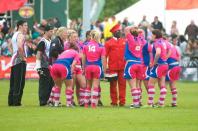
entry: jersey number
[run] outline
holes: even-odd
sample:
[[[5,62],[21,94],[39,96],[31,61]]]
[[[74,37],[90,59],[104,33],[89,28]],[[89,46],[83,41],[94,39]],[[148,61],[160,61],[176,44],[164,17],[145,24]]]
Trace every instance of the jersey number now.
[[[95,52],[96,51],[96,47],[94,46],[89,45],[88,48],[89,52]]]
[[[135,49],[136,51],[140,51],[140,46],[136,46]]]

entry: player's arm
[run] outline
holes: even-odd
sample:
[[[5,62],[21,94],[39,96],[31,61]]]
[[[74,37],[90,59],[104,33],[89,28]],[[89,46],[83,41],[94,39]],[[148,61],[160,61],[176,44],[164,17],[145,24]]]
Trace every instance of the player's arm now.
[[[79,54],[80,59],[81,58],[83,57],[83,53],[81,51]]]
[[[153,52],[152,54],[153,45],[150,45],[149,43],[148,48],[148,49],[150,61],[149,65],[152,65],[154,60],[153,59]]]
[[[25,61],[24,51],[24,47],[23,47],[25,39],[23,35],[24,34],[19,33],[17,37],[18,50],[19,56],[23,59],[21,60]]]
[[[172,51],[171,48],[172,48],[169,44],[169,42],[167,48],[168,48],[167,51],[167,57],[166,55],[167,59],[171,56]]]
[[[103,69],[104,73],[106,73],[106,68],[107,70],[106,64],[107,66],[106,61],[106,57],[104,56],[101,57],[102,61]]]
[[[169,48],[167,54],[167,60],[169,58],[172,52],[171,48],[170,50]]]
[[[150,62],[149,66],[150,65],[152,65],[154,63],[153,56],[152,52],[149,52]]]
[[[85,69],[86,59],[86,54],[85,56],[86,52],[86,47],[88,46],[84,46],[82,52],[82,65],[83,71]]]
[[[154,60],[154,65],[156,65],[160,57],[161,51],[161,49],[160,48],[156,48],[156,52]]]
[[[126,37],[128,33],[129,35],[131,27],[129,26],[124,29],[124,31]]]
[[[103,69],[104,73],[106,73],[107,65],[106,61],[107,63],[106,56],[106,52],[105,48],[102,48],[101,58],[102,62]]]
[[[82,59],[82,65],[83,71],[85,69],[86,57],[84,53],[83,52]]]
[[[76,65],[78,60],[73,60],[71,67],[71,72],[73,72],[75,67],[75,65]]]
[[[178,55],[179,58],[178,61],[182,60],[181,59],[181,49],[177,47],[176,48]]]
[[[105,44],[106,56],[106,60],[105,58],[106,62],[106,69],[108,69],[108,61],[110,49],[109,43],[107,41]]]
[[[126,36],[126,40],[127,39],[129,43],[133,43],[134,42],[134,38],[132,34],[128,33]]]

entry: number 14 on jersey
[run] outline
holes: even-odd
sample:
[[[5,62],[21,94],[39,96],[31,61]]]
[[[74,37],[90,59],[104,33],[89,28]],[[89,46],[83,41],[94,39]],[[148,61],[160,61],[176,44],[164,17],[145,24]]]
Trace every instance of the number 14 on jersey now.
[[[96,47],[92,45],[89,45],[88,47],[88,51],[91,52],[95,52],[96,51]]]

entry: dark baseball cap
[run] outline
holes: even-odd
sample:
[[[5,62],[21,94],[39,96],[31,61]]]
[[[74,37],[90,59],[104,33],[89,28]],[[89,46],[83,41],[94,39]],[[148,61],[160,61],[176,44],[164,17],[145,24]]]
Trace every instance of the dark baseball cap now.
[[[48,25],[45,26],[44,31],[54,30],[53,29],[55,28],[53,26],[48,24]]]

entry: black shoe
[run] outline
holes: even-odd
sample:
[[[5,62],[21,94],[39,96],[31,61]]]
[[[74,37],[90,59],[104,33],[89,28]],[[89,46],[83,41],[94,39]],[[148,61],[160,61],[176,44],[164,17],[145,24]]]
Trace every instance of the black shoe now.
[[[84,107],[84,102],[83,104],[79,104],[80,107]]]
[[[46,103],[40,103],[40,106],[46,106],[48,104]]]
[[[73,100],[72,105],[75,106],[76,106],[76,104]]]
[[[131,109],[136,108],[140,108],[140,105],[135,105],[131,104],[130,107]]]
[[[53,107],[54,105],[55,104],[51,101],[50,100],[47,104],[48,106]]]
[[[177,104],[171,104],[171,107],[177,107]]]
[[[16,104],[11,105],[13,106],[22,106],[22,104],[20,103]]]
[[[140,107],[144,105],[142,103],[138,104],[140,105]]]
[[[118,105],[119,104],[115,104],[111,103],[112,108],[113,107],[117,107]]]
[[[124,107],[126,105],[124,104],[119,104],[120,107]]]
[[[101,100],[99,100],[97,106],[103,106],[103,104]]]

